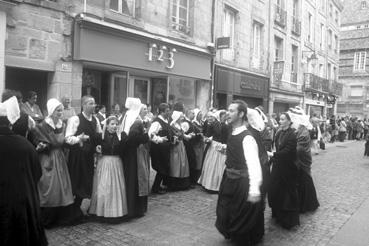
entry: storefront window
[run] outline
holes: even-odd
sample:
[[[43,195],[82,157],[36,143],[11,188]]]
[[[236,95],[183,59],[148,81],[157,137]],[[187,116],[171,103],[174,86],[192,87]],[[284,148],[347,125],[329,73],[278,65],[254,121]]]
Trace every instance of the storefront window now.
[[[149,82],[148,80],[140,79],[134,79],[134,97],[139,98],[140,98],[141,102],[145,104],[147,104],[148,100],[148,94]]]
[[[152,93],[151,95],[152,111],[154,114],[157,112],[158,106],[161,104],[159,103],[163,103],[167,102],[167,78],[154,78],[151,80],[152,84]]]
[[[193,108],[197,107],[206,112],[210,104],[210,82],[203,80],[196,80],[188,78],[171,77],[169,84],[169,103],[171,104],[177,102],[183,102],[186,108]]]

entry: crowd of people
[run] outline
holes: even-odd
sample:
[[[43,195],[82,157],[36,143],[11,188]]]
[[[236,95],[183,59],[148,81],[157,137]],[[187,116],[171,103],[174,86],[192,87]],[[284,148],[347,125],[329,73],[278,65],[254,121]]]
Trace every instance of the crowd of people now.
[[[3,164],[0,171],[1,194],[0,205],[0,245],[47,245],[44,228],[73,225],[92,219],[107,222],[117,223],[144,216],[147,211],[149,194],[158,195],[171,191],[187,190],[202,185],[204,192],[218,193],[216,228],[226,237],[244,245],[251,245],[261,241],[264,234],[264,212],[267,198],[273,217],[283,227],[289,229],[299,224],[299,213],[317,210],[319,205],[311,173],[312,158],[311,151],[322,137],[319,120],[310,119],[298,106],[278,116],[274,114],[270,117],[265,115],[261,106],[254,109],[248,108],[245,102],[238,100],[231,103],[227,110],[210,109],[203,113],[199,108],[187,109],[181,101],[171,105],[163,103],[158,106],[158,111],[153,114],[147,104],[142,104],[139,98],[127,98],[125,105],[126,112],[122,113],[119,104],[114,105],[109,115],[105,106],[97,106],[93,97],[85,96],[81,98],[82,111],[78,116],[70,105],[70,98],[65,97],[60,101],[55,98],[49,99],[46,104],[47,112],[43,113],[37,105],[37,93],[29,92],[24,103],[19,93],[8,90],[3,93],[0,108],[0,143],[6,148],[1,148],[0,162]],[[150,168],[156,171],[153,184],[150,188]],[[30,227],[22,233],[19,228]]]

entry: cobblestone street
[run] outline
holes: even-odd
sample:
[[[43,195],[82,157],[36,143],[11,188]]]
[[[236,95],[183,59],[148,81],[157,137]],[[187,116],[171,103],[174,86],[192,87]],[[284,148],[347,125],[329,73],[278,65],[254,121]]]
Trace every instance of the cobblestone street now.
[[[183,192],[168,193],[164,195],[149,197],[149,209],[145,217],[120,224],[107,224],[91,222],[72,227],[58,228],[46,231],[50,245],[230,245],[214,228],[217,194],[208,194],[199,187],[195,189]],[[328,145],[327,150],[323,151],[318,155],[313,157],[314,161],[312,170],[320,204],[319,209],[314,213],[301,215],[301,226],[291,231],[287,231],[277,226],[271,218],[271,213],[268,207],[265,213],[265,233],[264,242],[260,245],[327,245],[338,231],[351,217],[369,196],[369,159],[363,158],[364,142],[357,142],[337,143]]]

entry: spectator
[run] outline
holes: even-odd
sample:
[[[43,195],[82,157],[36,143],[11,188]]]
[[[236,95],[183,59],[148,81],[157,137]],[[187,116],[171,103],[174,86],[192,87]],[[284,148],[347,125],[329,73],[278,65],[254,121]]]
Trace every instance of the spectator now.
[[[62,99],[62,103],[64,107],[63,116],[62,120],[66,123],[69,118],[76,115],[75,111],[73,107],[71,107],[71,98],[68,96],[63,96]]]
[[[37,93],[33,91],[29,91],[27,94],[26,101],[22,106],[21,110],[28,115],[35,121],[38,123],[42,121],[44,117],[38,105],[36,104],[37,100]]]

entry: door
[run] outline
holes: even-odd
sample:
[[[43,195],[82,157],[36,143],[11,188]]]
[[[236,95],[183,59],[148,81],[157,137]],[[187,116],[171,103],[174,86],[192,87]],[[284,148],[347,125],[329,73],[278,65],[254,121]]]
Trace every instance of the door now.
[[[150,85],[151,87],[150,79],[148,78],[130,77],[129,90],[129,96],[136,97],[134,98],[139,98],[143,104],[146,104],[150,102]]]

